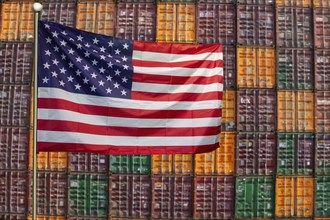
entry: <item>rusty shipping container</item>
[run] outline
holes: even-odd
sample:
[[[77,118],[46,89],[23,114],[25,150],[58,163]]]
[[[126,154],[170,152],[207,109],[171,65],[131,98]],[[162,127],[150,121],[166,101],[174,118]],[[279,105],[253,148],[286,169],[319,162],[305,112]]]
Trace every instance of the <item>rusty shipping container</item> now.
[[[330,67],[330,50],[328,49],[318,49],[316,50],[315,51],[315,88],[318,90],[330,90],[330,75],[328,71],[329,71]]]
[[[117,19],[115,31],[115,36],[119,38],[135,40],[151,41],[155,41],[155,37],[156,33],[155,34],[156,24],[156,5],[153,3],[117,3]]]
[[[330,135],[328,134],[317,134],[316,137],[316,145],[315,164],[315,173],[318,175],[330,175]]]
[[[237,142],[236,157],[237,162],[236,165],[236,174],[241,175],[271,175],[275,173],[275,166],[276,138],[275,133],[238,133],[237,136],[238,144]]]
[[[190,176],[185,177],[183,176],[156,176],[152,178],[152,208],[151,212],[152,214],[152,218],[159,219],[190,219],[193,215],[193,178]]]
[[[274,39],[275,31],[275,27],[274,20],[275,22],[274,13],[274,9],[272,6],[262,5],[247,5],[239,4],[237,7],[237,43],[241,45],[250,45],[269,46],[273,46],[275,43],[275,37]]]
[[[253,131],[275,131],[276,125],[276,108],[274,104],[276,101],[276,94],[274,90],[263,90],[239,90],[237,93],[237,130],[240,131],[250,132]]]
[[[314,11],[314,33],[315,47],[320,48],[330,48],[330,8],[315,8]]]
[[[5,220],[26,220],[26,216],[22,214],[15,214],[11,213],[13,214],[7,213],[0,213],[0,219]]]
[[[308,177],[277,177],[276,180],[276,216],[281,218],[282,217],[309,217],[313,216],[314,186],[314,178]]]
[[[230,176],[201,176],[195,178],[195,186],[194,190],[195,196],[195,208],[194,215],[195,219],[231,219],[234,215],[234,205],[235,181],[234,177]]]
[[[313,68],[312,64],[313,60],[312,54],[313,54],[312,50],[308,49],[279,48],[277,52],[277,85],[280,90],[294,90],[298,89],[305,90],[309,90],[313,89]]]
[[[54,1],[49,1],[45,3],[43,3],[43,9],[41,15],[41,19],[44,20],[60,23],[67,26],[75,28],[75,24],[77,7],[74,1],[70,1],[66,0],[67,1],[60,1],[56,0]]]
[[[241,46],[237,48],[237,84],[238,88],[275,88],[275,83],[275,49],[268,47],[241,47]]]
[[[227,90],[235,89],[236,87],[236,48],[233,46],[223,45],[222,49],[223,51],[223,59],[224,65],[223,69],[224,73],[224,89]]]
[[[237,0],[238,3],[243,4],[259,4],[266,5],[270,5],[274,4],[275,0]]]
[[[150,210],[151,204],[151,198],[150,194],[151,190],[151,181],[150,176],[144,175],[114,175],[110,176],[109,185],[110,199],[109,203],[110,207],[110,212],[112,217],[133,218],[149,218],[151,214]]]
[[[68,167],[70,171],[83,172],[88,173],[86,172],[103,173],[107,173],[109,169],[109,157],[110,156],[101,154],[85,153],[69,153],[68,162]]]
[[[197,5],[198,10],[197,13],[197,39],[198,43],[205,43],[210,44],[214,43],[229,44],[236,44],[236,10],[234,4],[218,4],[202,3]]]
[[[316,118],[315,116],[316,124],[316,132],[323,133],[329,133],[330,131],[330,110],[329,112],[330,106],[330,91],[317,91],[315,95],[315,112]]]

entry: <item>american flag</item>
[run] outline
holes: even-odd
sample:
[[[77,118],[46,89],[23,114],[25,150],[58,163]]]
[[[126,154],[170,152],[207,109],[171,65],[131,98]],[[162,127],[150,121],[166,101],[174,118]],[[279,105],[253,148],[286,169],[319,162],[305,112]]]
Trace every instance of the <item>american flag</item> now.
[[[223,58],[221,45],[195,45],[149,42],[134,41],[121,39],[87,32],[46,21],[39,21],[38,101],[37,150],[43,151],[91,152],[95,153],[112,154],[188,154],[205,152],[214,150],[219,146],[223,81]]]

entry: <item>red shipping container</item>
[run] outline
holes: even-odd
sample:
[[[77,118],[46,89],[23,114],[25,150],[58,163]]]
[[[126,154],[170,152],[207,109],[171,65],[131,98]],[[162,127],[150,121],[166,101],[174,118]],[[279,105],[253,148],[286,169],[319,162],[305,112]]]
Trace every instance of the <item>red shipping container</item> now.
[[[29,136],[29,132],[28,128],[20,127],[5,127],[1,126],[0,129],[0,169],[9,169],[22,170],[26,170],[28,165],[28,156]]]
[[[319,48],[330,48],[330,8],[315,8],[314,11],[314,32],[315,46]]]
[[[71,1],[65,0],[67,1],[60,1],[56,0],[54,1],[50,1],[46,3],[43,3],[43,9],[41,15],[41,19],[59,23],[71,27],[75,27],[76,10],[77,10],[76,4],[74,2],[76,1]]]
[[[156,16],[156,7],[154,3],[117,3],[117,18],[116,29],[115,34],[116,32],[116,37],[133,40],[151,41],[155,41],[155,36],[156,24],[155,20]]]
[[[32,50],[32,43],[0,43],[0,83],[8,83],[23,84],[30,83],[32,78],[32,63],[33,59]]]
[[[192,218],[193,212],[193,177],[189,176],[158,176],[152,178],[152,192],[153,196],[152,205],[152,218],[159,219],[188,219]]]
[[[245,45],[250,45],[271,46],[275,44],[274,33],[274,20],[275,22],[274,13],[274,9],[272,6],[260,5],[238,5],[237,8],[237,40],[238,44]]]
[[[269,5],[274,4],[274,1],[276,0],[238,0],[238,3],[243,4],[258,4]]]
[[[150,211],[151,203],[151,181],[150,176],[144,175],[114,175],[110,177],[109,185],[110,197],[110,212],[112,217],[142,218],[147,218],[151,215]]]
[[[68,166],[70,171],[85,172],[102,172],[107,173],[109,169],[108,167],[109,163],[109,156],[107,155],[88,153],[69,153],[69,157]]]
[[[200,3],[226,3],[231,4],[236,3],[236,0],[199,0]]]
[[[278,46],[287,47],[312,47],[312,12],[311,8],[305,8],[283,7],[278,7],[277,10],[277,30],[276,28],[277,34],[277,42]]]
[[[195,177],[195,199],[194,204],[195,206],[194,219],[232,219],[234,214],[234,192],[235,184],[234,177],[230,176],[205,176],[201,177]]]
[[[62,172],[42,172],[38,171],[37,176],[38,176],[37,181],[37,214],[52,215],[66,215],[67,211],[67,197],[68,187],[67,185],[68,181],[67,174]],[[32,172],[29,176],[29,195],[28,199],[29,209],[29,213],[32,213],[32,183],[33,177]]]
[[[8,85],[0,84],[0,125],[21,126],[29,126],[29,121],[30,115],[29,117],[30,107],[30,97],[31,95],[30,90],[31,90],[29,85]]]
[[[4,213],[0,213],[0,219],[3,220],[26,220],[26,216],[25,215],[15,214]]]
[[[223,49],[224,69],[224,89],[235,89],[236,87],[236,51],[235,47],[231,46],[223,45],[222,49]]]
[[[209,43],[234,44],[236,36],[236,10],[234,4],[206,4],[202,3],[198,4],[197,21],[197,33],[198,39],[197,39],[199,43]]]
[[[321,90],[330,90],[330,75],[329,71],[330,67],[330,49],[322,49],[324,50],[319,49],[317,50],[315,50],[315,85],[316,89]]]
[[[5,171],[1,170],[0,173],[0,213],[26,213],[27,209],[27,200],[28,196],[27,195],[28,178],[26,172],[12,171]]]
[[[237,93],[237,116],[238,114],[237,126],[239,131],[275,131],[276,125],[276,94],[274,90],[256,90],[239,90]]]
[[[320,133],[329,133],[330,131],[330,91],[317,91],[315,97],[316,98],[315,102],[316,106],[315,105],[316,123],[316,131]]]
[[[276,156],[275,158],[276,146],[276,138],[274,133],[240,133],[236,136],[238,137],[237,154],[236,158],[237,162],[237,175],[272,175],[275,171],[275,164]]]

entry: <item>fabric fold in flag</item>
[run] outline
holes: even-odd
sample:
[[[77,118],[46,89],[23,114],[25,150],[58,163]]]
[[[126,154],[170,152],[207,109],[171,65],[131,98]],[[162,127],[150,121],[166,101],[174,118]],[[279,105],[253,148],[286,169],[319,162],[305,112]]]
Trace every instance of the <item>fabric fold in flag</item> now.
[[[86,152],[108,154],[186,154],[201,153],[211,151],[218,147],[220,138],[223,79],[223,57],[221,45],[196,45],[135,41],[122,39],[86,32],[48,21],[39,21],[39,31],[38,35],[39,45],[38,75],[37,150],[42,151]]]

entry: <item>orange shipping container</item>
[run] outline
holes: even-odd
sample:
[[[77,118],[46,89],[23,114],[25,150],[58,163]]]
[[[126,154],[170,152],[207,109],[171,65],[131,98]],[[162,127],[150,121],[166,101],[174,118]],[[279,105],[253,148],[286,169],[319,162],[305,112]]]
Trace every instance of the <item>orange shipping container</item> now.
[[[314,179],[310,177],[278,177],[276,180],[276,217],[311,217],[313,214],[314,185]]]
[[[76,27],[79,29],[96,33],[110,36],[114,36],[115,22],[115,3],[95,2],[86,2],[84,3],[79,3],[77,9],[77,23]]]
[[[300,7],[307,7],[311,6],[312,2],[312,0],[276,0],[276,2],[277,6]]]
[[[37,220],[66,220],[66,217],[64,216],[53,216],[41,215],[37,215]],[[32,220],[32,215],[29,215],[27,219],[30,220]]]
[[[313,2],[315,7],[330,7],[330,0],[314,0]],[[320,220],[322,218],[318,219]],[[326,219],[325,217],[324,219]],[[330,218],[328,219],[330,220]]]
[[[180,154],[176,155],[152,155],[152,173],[155,174],[191,174],[192,172],[192,155]]]
[[[310,91],[297,91],[299,92],[291,91],[279,91],[278,94],[278,105],[277,103],[278,109],[278,131],[285,132],[314,132],[314,94]]]
[[[225,131],[231,131],[235,130],[236,114],[235,108],[236,104],[236,102],[235,91],[229,91],[229,90],[223,92],[223,96],[222,113],[222,130]]]
[[[195,174],[198,175],[211,175],[216,173],[215,166],[215,160],[216,162],[215,155],[216,155],[215,151],[212,151],[212,152],[197,154],[195,156]]]
[[[237,83],[239,88],[274,88],[275,84],[275,49],[268,47],[238,47],[237,50]]]
[[[220,146],[216,151],[216,172],[219,174],[225,174],[223,175],[233,174],[235,171],[235,151],[236,137],[235,132],[222,132],[220,135]]]

